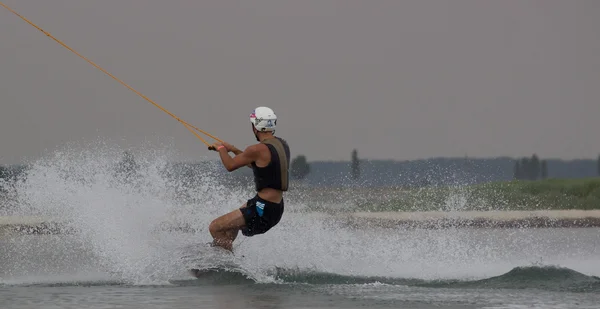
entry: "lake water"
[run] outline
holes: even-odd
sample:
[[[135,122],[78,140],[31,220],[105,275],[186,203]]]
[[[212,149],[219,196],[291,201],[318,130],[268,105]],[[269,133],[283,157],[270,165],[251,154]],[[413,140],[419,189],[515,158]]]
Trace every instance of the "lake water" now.
[[[311,197],[288,199],[282,221],[270,233],[249,238],[240,235],[234,246],[235,255],[226,254],[204,245],[211,240],[207,228],[212,219],[242,204],[251,195],[249,191],[227,189],[209,171],[193,177],[167,177],[160,171],[166,161],[153,154],[139,160],[141,168],[137,182],[126,184],[118,182],[110,169],[119,158],[120,153],[90,148],[83,151],[58,152],[33,164],[24,181],[17,183],[13,193],[19,203],[11,205],[13,214],[42,215],[60,219],[67,224],[71,233],[54,235],[0,234],[0,308],[293,308],[600,308],[600,228],[560,229],[445,229],[441,230],[389,229],[378,227],[351,227],[305,210]],[[186,271],[191,268],[215,268],[197,280]]]
[[[20,235],[2,239],[0,258],[0,308],[365,308],[599,308],[600,302],[600,229],[479,230],[475,229],[402,231],[394,230],[331,230],[329,234],[316,229],[303,235],[288,219],[273,235],[246,239],[238,247],[234,256],[206,247],[191,234],[164,236],[152,246],[122,247],[122,251],[102,252],[76,235]],[[197,279],[185,272],[191,267],[216,268]],[[331,237],[331,242],[312,239],[318,233],[322,238]]]

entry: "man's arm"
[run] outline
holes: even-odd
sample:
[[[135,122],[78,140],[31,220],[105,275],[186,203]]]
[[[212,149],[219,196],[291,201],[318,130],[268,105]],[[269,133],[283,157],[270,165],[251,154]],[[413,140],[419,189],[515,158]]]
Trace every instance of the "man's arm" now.
[[[231,152],[232,152],[237,156],[243,153],[243,151],[234,146],[230,145],[232,146],[229,147]],[[252,165],[250,164],[245,165],[250,168],[252,168]]]
[[[257,159],[259,154],[258,150],[255,145],[247,147],[243,152],[238,152],[235,157],[231,157],[228,152],[227,147],[219,147],[217,151],[218,151],[223,164],[228,171],[233,171],[243,166],[248,166]]]
[[[236,156],[241,154],[242,153],[244,152],[241,150],[240,150],[234,146],[232,146],[231,152],[233,152]]]

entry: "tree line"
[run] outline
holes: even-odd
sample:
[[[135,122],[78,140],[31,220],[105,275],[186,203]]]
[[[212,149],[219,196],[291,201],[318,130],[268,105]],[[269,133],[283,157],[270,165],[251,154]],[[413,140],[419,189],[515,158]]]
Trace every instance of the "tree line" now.
[[[547,161],[539,158],[536,153],[529,157],[523,157],[516,160],[514,165],[513,178],[519,180],[531,180],[544,179],[548,177],[548,166]],[[292,160],[290,169],[292,178],[299,180],[304,179],[310,172],[310,166],[305,155],[299,155]],[[355,180],[359,179],[361,173],[360,162],[356,148],[351,153],[350,171],[349,171],[351,179]],[[597,159],[597,173],[600,177],[600,153]]]
[[[291,161],[290,166],[290,170],[292,178],[298,180],[304,179],[310,172],[310,166],[305,155],[298,155]],[[353,149],[351,156],[350,171],[349,171],[351,179],[358,180],[360,176],[360,161],[357,150]]]
[[[530,180],[544,179],[548,177],[547,160],[540,160],[536,154],[533,154],[530,158],[524,157],[518,160],[516,160],[514,170],[514,179],[521,180],[523,179]],[[597,159],[597,175],[600,176],[600,153]]]
[[[543,179],[548,177],[548,165],[547,160],[541,160],[535,153],[530,157],[525,157],[514,160],[512,175],[512,179],[527,180]],[[306,155],[297,155],[290,163],[290,176],[294,179],[301,180],[311,173],[311,165],[308,161]],[[351,153],[350,165],[346,165],[348,178],[355,181],[361,178],[363,173],[362,169],[365,169],[359,158],[357,150],[353,149]],[[4,166],[0,165],[0,180],[9,181],[13,180],[26,169],[25,165]],[[600,177],[600,153],[597,159],[597,171],[595,173]],[[388,173],[396,173],[390,168],[383,169]],[[366,162],[366,168],[370,170],[374,167]],[[507,177],[511,178],[511,172],[507,169]],[[508,168],[512,163],[507,162],[508,166],[502,168]],[[126,154],[125,159],[131,157]],[[377,174],[377,177],[385,175]],[[368,175],[364,177],[374,177]],[[366,171],[367,174],[371,171]],[[385,176],[391,176],[386,174]]]
[[[514,170],[514,179],[521,180],[525,179],[528,180],[532,180],[543,179],[547,178],[548,173],[546,160],[540,160],[536,154],[534,154],[529,158],[524,157],[519,160],[516,160]]]

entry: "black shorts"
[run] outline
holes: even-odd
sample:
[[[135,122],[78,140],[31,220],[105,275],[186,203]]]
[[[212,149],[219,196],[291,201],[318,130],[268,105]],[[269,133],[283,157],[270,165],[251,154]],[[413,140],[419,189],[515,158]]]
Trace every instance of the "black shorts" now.
[[[246,207],[241,207],[240,210],[242,212],[246,225],[242,230],[242,234],[246,236],[252,236],[258,234],[262,234],[268,231],[279,222],[284,211],[284,204],[283,200],[278,204],[264,200],[257,195],[247,201]]]

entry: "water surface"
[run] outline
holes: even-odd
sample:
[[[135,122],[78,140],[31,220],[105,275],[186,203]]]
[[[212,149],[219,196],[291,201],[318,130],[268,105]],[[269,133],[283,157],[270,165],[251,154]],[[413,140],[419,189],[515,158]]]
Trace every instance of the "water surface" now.
[[[58,152],[33,164],[25,179],[17,183],[14,191],[13,212],[17,214],[50,216],[64,221],[70,233],[51,235],[0,234],[0,308],[353,308],[598,308],[600,303],[600,228],[510,229],[451,228],[434,230],[352,226],[326,219],[318,213],[304,212],[312,197],[291,198],[286,201],[286,211],[279,225],[266,234],[248,238],[241,235],[235,244],[235,255],[224,254],[204,245],[211,240],[207,228],[212,219],[241,205],[253,193],[248,190],[234,190],[220,183],[220,178],[208,171],[190,176],[164,174],[165,160],[153,152],[138,162],[140,167],[134,179],[124,182],[111,170],[120,157],[106,150],[89,148],[82,151]],[[186,270],[193,268],[217,268],[199,279],[191,277]]]

